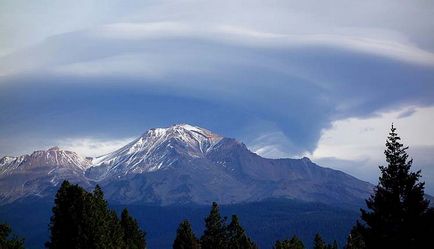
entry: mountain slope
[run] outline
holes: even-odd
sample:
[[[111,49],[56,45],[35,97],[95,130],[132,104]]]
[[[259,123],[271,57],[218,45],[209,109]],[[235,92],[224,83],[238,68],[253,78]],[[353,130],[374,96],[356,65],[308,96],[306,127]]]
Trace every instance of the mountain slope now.
[[[85,170],[91,165],[91,161],[78,155],[74,152],[59,149],[57,146],[44,151],[36,151],[29,155],[25,155],[17,157],[3,157],[0,161],[0,202],[10,202],[22,198],[30,196],[45,196],[54,192],[59,184],[65,179],[67,179],[85,186],[91,185],[88,179],[84,177]]]
[[[137,174],[135,173],[151,172],[167,168],[177,160],[182,157],[188,156],[195,158],[203,157],[211,148],[223,138],[214,134],[207,130],[185,124],[172,126],[168,128],[159,128],[151,129],[136,140],[114,152],[98,157],[93,160],[93,167],[88,170],[87,174],[91,177],[101,179],[116,175],[121,175],[130,173]]]
[[[152,129],[127,145],[109,154],[91,159],[82,158],[75,153],[54,148],[47,151],[39,151],[32,154],[14,158],[6,157],[0,160],[0,184],[3,200],[15,200],[24,196],[35,195],[46,196],[45,191],[58,185],[62,178],[91,187],[95,182],[102,186],[108,199],[116,203],[125,204],[135,203],[165,205],[194,203],[199,204],[208,204],[214,200],[222,204],[259,201],[270,198],[283,198],[330,204],[360,205],[370,192],[373,186],[342,172],[318,166],[307,158],[297,159],[267,159],[249,151],[245,145],[234,139],[222,137],[205,129],[184,124],[163,128]]]
[[[332,204],[360,205],[372,189],[372,185],[357,179],[342,172],[318,166],[307,158],[299,159],[269,159],[263,158],[248,150],[245,145],[233,139],[223,138],[210,149],[200,155],[188,153],[178,150],[173,151],[169,145],[159,152],[167,156],[161,158],[159,163],[163,162],[161,170],[138,174],[131,172],[101,181],[108,198],[120,203],[155,203],[159,205],[184,204],[188,203],[207,204],[214,201],[224,204],[258,201],[269,198],[285,198]]]

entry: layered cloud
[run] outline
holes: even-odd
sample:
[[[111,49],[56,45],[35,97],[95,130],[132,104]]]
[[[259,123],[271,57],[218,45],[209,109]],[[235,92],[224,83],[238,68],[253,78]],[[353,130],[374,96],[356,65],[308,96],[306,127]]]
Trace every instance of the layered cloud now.
[[[0,11],[0,56],[0,154],[16,154],[57,144],[91,155],[107,151],[153,127],[164,126],[182,122],[202,126],[226,136],[238,138],[259,154],[270,157],[302,156],[307,154],[332,167],[336,166],[365,179],[375,181],[376,168],[365,169],[365,165],[378,165],[387,128],[394,119],[399,127],[402,122],[413,127],[434,120],[431,109],[434,102],[434,24],[431,19],[434,6],[430,1],[368,1],[358,2],[335,0],[318,2],[313,1],[158,1],[110,1],[78,1],[70,2],[56,1],[48,6],[26,1],[6,1]],[[432,143],[422,143],[428,136],[419,137],[414,129],[403,128],[402,135],[415,138],[408,143],[419,150],[415,154],[426,155]],[[368,139],[368,134],[376,139],[366,141],[366,151],[356,139]],[[369,132],[371,126],[375,126],[375,133]]]
[[[181,64],[176,62],[200,58],[201,51],[187,51],[187,53],[175,53],[171,50],[176,43],[172,44],[167,41],[200,41],[204,43],[253,49],[270,49],[291,50],[315,48],[332,49],[381,57],[427,67],[434,67],[434,53],[420,48],[411,43],[354,34],[342,34],[326,33],[308,34],[274,33],[251,29],[240,26],[222,25],[210,25],[205,28],[201,25],[177,22],[149,22],[147,23],[118,23],[105,25],[92,29],[64,34],[53,37],[35,46],[3,57],[0,61],[0,75],[6,75],[32,72],[41,70],[61,74],[102,76],[107,75],[126,75],[155,77],[165,73],[169,73],[180,69]],[[146,45],[159,49],[168,44],[168,51],[152,51]],[[162,42],[161,46],[155,46],[156,42]],[[68,48],[67,52],[61,49]]]

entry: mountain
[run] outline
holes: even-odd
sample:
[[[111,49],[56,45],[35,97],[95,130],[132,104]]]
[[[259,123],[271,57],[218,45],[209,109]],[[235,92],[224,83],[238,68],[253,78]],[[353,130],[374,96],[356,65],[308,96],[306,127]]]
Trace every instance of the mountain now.
[[[373,186],[340,171],[318,166],[307,158],[297,159],[266,159],[252,152],[241,142],[215,134],[208,130],[186,124],[182,124],[164,128],[151,129],[135,140],[112,153],[94,158],[84,158],[71,151],[62,150],[56,147],[45,151],[37,151],[31,154],[18,157],[5,157],[0,160],[0,179],[1,199],[3,203],[30,196],[49,196],[64,178],[89,188],[97,183],[102,186],[107,198],[114,203],[123,204],[153,204],[162,206],[184,204],[208,204],[214,200],[222,204],[253,202],[273,198],[281,198],[329,204],[350,205],[358,206],[369,194]]]
[[[97,184],[101,185],[111,206],[118,210],[128,207],[148,234],[149,248],[170,248],[178,223],[188,217],[198,235],[203,229],[203,218],[208,214],[210,202],[215,201],[221,204],[223,215],[238,214],[251,237],[263,248],[271,247],[274,241],[296,233],[309,244],[316,232],[320,232],[328,240],[337,239],[342,243],[358,215],[357,211],[374,186],[340,171],[318,166],[307,158],[295,159],[266,159],[252,152],[241,142],[215,134],[209,130],[185,124],[163,128],[151,129],[130,143],[111,153],[93,158],[86,158],[75,153],[55,147],[16,157],[4,157],[0,159],[0,220],[7,222],[21,235],[26,238],[26,248],[41,248],[48,237],[47,229],[55,192],[64,178],[90,190]]]
[[[223,138],[214,134],[207,130],[184,124],[185,125],[175,125],[166,129],[162,128],[151,129],[136,140],[114,152],[98,157],[93,160],[93,166],[88,171],[88,176],[100,179],[128,174],[137,174],[167,169],[174,163],[182,158],[188,157],[197,158],[202,158]]]
[[[38,196],[43,197],[51,194],[56,191],[57,187],[64,179],[68,179],[81,185],[86,187],[91,186],[90,180],[84,177],[84,172],[91,164],[91,160],[80,156],[74,152],[59,149],[58,147],[54,147],[44,151],[45,150],[36,151],[29,155],[25,155],[17,157],[11,157],[7,156],[0,159],[0,201],[4,203],[11,202],[21,198],[32,196]]]

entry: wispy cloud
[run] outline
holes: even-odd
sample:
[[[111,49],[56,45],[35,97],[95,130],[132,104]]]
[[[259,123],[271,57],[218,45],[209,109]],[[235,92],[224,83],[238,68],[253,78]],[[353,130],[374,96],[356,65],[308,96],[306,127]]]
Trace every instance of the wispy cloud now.
[[[294,147],[285,134],[281,131],[274,131],[261,134],[257,134],[255,138],[248,144],[250,150],[264,157],[269,158],[282,158],[293,157],[294,155],[289,152],[294,151]]]
[[[89,30],[85,31],[91,36],[94,36],[99,38],[114,39],[128,40],[147,39],[153,39],[167,37],[191,36],[195,33],[195,29],[189,25],[181,22],[166,21],[164,22],[156,22],[134,23],[119,23],[107,24],[99,27],[93,30]]]
[[[114,23],[83,31],[59,35],[54,39],[49,39],[45,42],[26,50],[0,58],[0,74],[4,75],[26,73],[38,71],[52,71],[56,73],[83,75],[120,75],[149,76],[154,77],[162,72],[169,73],[180,68],[188,68],[183,64],[172,63],[192,56],[199,58],[207,55],[195,49],[188,54],[179,52],[169,53],[159,50],[164,46],[174,46],[178,43],[182,44],[186,39],[192,41],[199,41],[204,44],[225,43],[234,46],[240,46],[251,49],[260,48],[293,51],[302,48],[328,48],[346,50],[352,53],[358,53],[381,57],[424,66],[434,67],[434,53],[420,48],[410,43],[406,42],[352,34],[335,34],[331,33],[299,34],[269,32],[231,25],[211,25],[207,26],[178,22],[149,22],[145,23]],[[69,51],[65,53],[59,53],[57,48],[68,47]],[[161,47],[151,43],[159,40]],[[194,64],[194,59],[192,67],[201,67],[200,63]],[[140,42],[151,45],[147,46],[140,46]]]
[[[320,33],[316,34],[301,34],[297,35],[291,34],[263,32],[256,30],[246,29],[241,27],[229,26],[224,26],[219,29],[222,33],[224,38],[226,34],[227,39],[232,40],[238,38],[238,42],[243,43],[273,47],[283,47],[304,46],[318,47],[327,46],[338,48],[346,49],[357,52],[386,57],[406,62],[422,64],[423,65],[434,66],[434,53],[421,49],[414,45],[401,43],[394,40],[390,40],[382,39],[366,36],[345,35]]]
[[[83,156],[87,156],[94,157],[104,155],[108,153],[112,152],[122,147],[131,142],[135,138],[126,138],[110,140],[100,139],[88,137],[84,137],[82,138],[64,138],[57,141],[58,146],[63,149],[74,151]]]

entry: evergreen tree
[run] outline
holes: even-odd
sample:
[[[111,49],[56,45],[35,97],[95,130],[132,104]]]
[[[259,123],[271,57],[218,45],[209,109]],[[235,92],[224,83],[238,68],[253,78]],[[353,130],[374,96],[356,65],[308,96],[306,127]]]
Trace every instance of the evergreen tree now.
[[[103,191],[97,184],[92,194],[86,201],[87,206],[86,212],[88,216],[88,219],[86,219],[89,223],[84,227],[89,235],[92,239],[93,244],[93,248],[97,249],[112,248],[125,248],[124,240],[123,239],[124,235],[120,225],[119,219],[117,218],[116,213],[108,208],[108,204],[104,197]]]
[[[274,246],[273,249],[303,249],[305,248],[304,245],[300,239],[299,239],[295,236],[294,236],[289,240],[277,241]]]
[[[11,235],[12,230],[11,229],[9,225],[5,224],[0,224],[0,249],[24,249],[24,243],[23,239],[18,239],[15,235]]]
[[[71,185],[68,181],[64,181],[57,193],[55,199],[55,204],[52,210],[53,215],[52,215],[50,223],[50,240],[46,244],[47,249],[72,249],[91,248],[92,246],[91,240],[85,229],[83,229],[85,223],[89,221],[85,220],[88,216],[85,213],[85,201],[87,193],[81,188],[76,185]]]
[[[336,240],[334,240],[332,248],[334,249],[338,249],[338,244]]]
[[[351,230],[350,234],[349,234],[344,248],[347,249],[366,249],[366,247],[363,239],[361,234],[360,233],[360,229],[358,228],[359,224],[358,224]]]
[[[321,237],[320,234],[317,233],[314,238],[314,247],[312,248],[317,249],[326,249],[327,247],[326,243],[324,241]]]
[[[109,209],[108,204],[100,187],[97,185],[92,193],[86,191],[77,185],[73,185],[64,180],[56,195],[55,204],[52,210],[52,215],[50,225],[50,239],[46,244],[46,249],[126,249],[145,248],[144,239],[144,235],[138,228],[136,221],[126,213],[121,222],[114,211]]]
[[[387,140],[385,154],[388,166],[380,166],[381,174],[379,178],[379,182],[372,195],[366,202],[368,210],[361,209],[361,217],[364,223],[357,226],[362,235],[367,248],[423,248],[423,243],[427,236],[425,232],[433,225],[425,222],[428,209],[428,201],[424,199],[424,183],[419,181],[421,171],[411,172],[412,161],[409,157],[406,151],[409,148],[400,143],[400,137],[396,134],[396,129],[393,124]]]
[[[217,203],[213,202],[210,212],[208,216],[205,220],[205,228],[203,236],[201,238],[201,245],[202,249],[225,249],[227,246],[227,239],[225,219],[221,217]]]
[[[332,244],[329,244],[325,247],[328,249],[338,249],[338,245],[336,240],[334,240]]]
[[[124,234],[124,240],[125,244],[128,249],[145,249],[146,247],[145,233],[141,230],[137,222],[134,218],[130,216],[127,209],[126,208],[122,211],[121,215],[121,219],[120,223]]]
[[[257,248],[255,244],[252,241],[246,234],[244,230],[239,223],[238,217],[235,215],[233,215],[230,223],[227,228],[228,244],[228,249],[250,249]]]
[[[434,208],[430,207],[424,216],[425,220],[424,218],[423,230],[425,231],[423,236],[424,236],[421,243],[426,245],[430,243],[432,243],[432,236],[434,233]]]
[[[177,235],[174,241],[173,245],[173,249],[200,249],[200,245],[192,230],[191,226],[188,220],[183,220],[180,224],[177,230]]]
[[[109,229],[107,230],[110,237],[106,244],[106,247],[101,247],[104,248],[121,249],[126,248],[124,249],[129,249],[129,248],[125,242],[125,236],[124,231],[121,225],[121,223],[114,210],[109,210]]]

